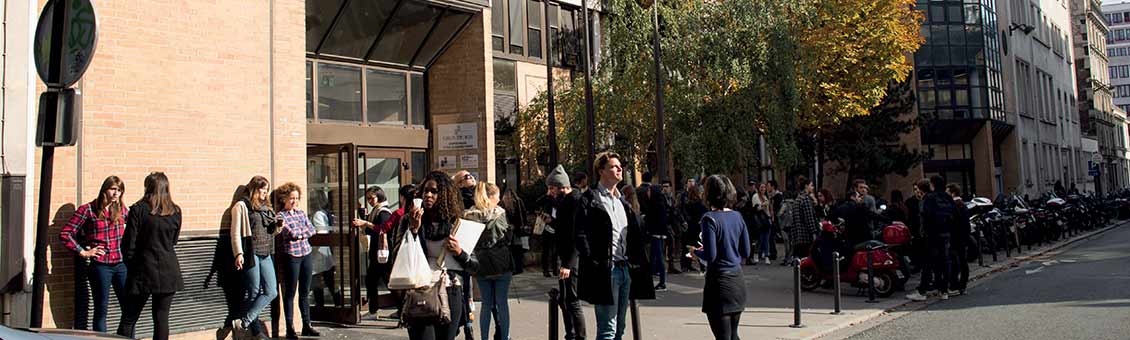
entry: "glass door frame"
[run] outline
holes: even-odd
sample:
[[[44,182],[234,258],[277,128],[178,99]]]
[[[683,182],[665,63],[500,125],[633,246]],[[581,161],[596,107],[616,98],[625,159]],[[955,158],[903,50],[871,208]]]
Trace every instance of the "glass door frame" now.
[[[348,287],[349,295],[348,303],[342,301],[342,306],[320,307],[311,306],[312,317],[328,321],[346,324],[356,324],[360,322],[361,292],[359,257],[361,253],[360,246],[359,232],[350,225],[352,215],[355,210],[353,199],[342,199],[342,196],[350,198],[357,196],[356,174],[357,164],[357,148],[352,144],[328,145],[317,145],[309,144],[306,149],[308,161],[311,154],[330,155],[337,154],[337,197],[332,201],[340,215],[336,220],[336,234],[318,234],[310,238],[311,245],[315,247],[320,246],[339,247],[339,251],[335,255],[339,270],[348,270],[348,275],[341,275],[335,278],[340,289],[344,290]],[[348,268],[341,268],[344,263],[349,263]],[[346,262],[346,256],[351,260]],[[345,283],[348,276],[348,286]],[[308,187],[314,183],[307,183]]]

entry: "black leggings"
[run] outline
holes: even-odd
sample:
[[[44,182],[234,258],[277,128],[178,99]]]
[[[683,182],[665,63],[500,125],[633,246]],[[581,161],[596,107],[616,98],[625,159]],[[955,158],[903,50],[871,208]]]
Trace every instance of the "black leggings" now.
[[[711,330],[716,340],[740,340],[738,333],[738,328],[741,312],[736,313],[722,314],[708,314],[708,319]]]
[[[153,298],[152,317],[154,324],[154,329],[153,340],[167,340],[169,337],[169,315],[174,293],[159,293],[157,294],[151,294]],[[135,326],[145,305],[150,297],[150,293],[143,295],[135,295],[129,296],[123,310],[120,322],[116,334],[131,338],[135,338]]]
[[[464,317],[465,313],[464,308],[467,303],[463,295],[461,286],[447,287],[448,301],[452,318],[450,323],[446,324],[408,324],[407,329],[410,340],[454,340],[458,334],[460,329],[468,322]],[[450,275],[455,272],[449,272]]]
[[[292,330],[293,320],[294,298],[297,293],[299,308],[304,327],[307,327],[310,323],[308,296],[312,277],[312,260],[310,254],[302,257],[297,257],[287,256],[287,260],[284,280],[284,296],[283,303],[287,330]]]

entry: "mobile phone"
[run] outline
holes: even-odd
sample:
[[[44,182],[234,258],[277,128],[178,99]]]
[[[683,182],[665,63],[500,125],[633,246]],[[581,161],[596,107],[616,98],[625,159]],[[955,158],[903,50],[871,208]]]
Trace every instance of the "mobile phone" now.
[[[412,202],[413,206],[413,208],[419,207],[422,208],[422,204],[423,200],[420,198],[414,198]]]

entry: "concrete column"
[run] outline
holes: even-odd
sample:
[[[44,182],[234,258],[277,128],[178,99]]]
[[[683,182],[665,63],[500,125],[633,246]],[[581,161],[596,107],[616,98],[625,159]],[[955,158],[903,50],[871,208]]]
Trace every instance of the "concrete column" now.
[[[1019,137],[1015,128],[1003,141],[1000,147],[1001,164],[1001,173],[1005,192],[1019,192],[1023,184],[1023,178],[1021,170]]]
[[[971,143],[971,147],[973,152],[974,168],[974,178],[976,185],[976,192],[977,196],[993,198],[1000,192],[994,182],[994,167],[993,143],[992,132],[990,122],[987,120],[982,123],[981,127]]]

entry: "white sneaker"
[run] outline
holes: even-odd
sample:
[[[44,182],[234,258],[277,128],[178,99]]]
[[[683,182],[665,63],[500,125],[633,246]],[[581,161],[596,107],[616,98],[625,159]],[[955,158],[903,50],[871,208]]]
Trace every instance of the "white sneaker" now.
[[[940,296],[941,300],[948,300],[949,298],[949,294],[947,293],[941,293]]]
[[[963,292],[959,290],[950,290],[946,293],[950,296],[958,296],[963,295]]]
[[[764,262],[764,264],[769,265],[771,264],[771,260],[767,257],[762,259],[765,261]]]
[[[906,298],[912,301],[923,301],[927,300],[927,297],[917,292],[914,292],[914,293],[906,295]]]

